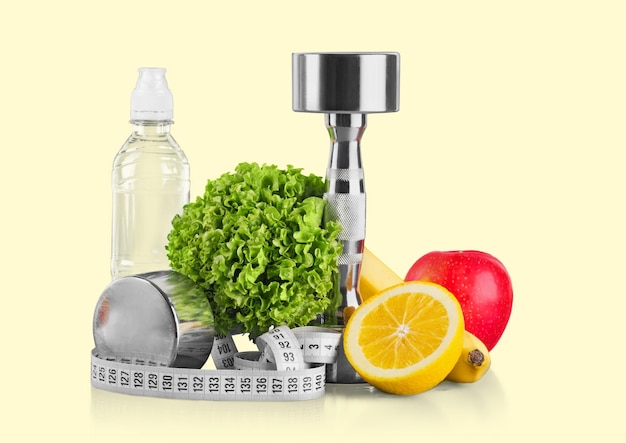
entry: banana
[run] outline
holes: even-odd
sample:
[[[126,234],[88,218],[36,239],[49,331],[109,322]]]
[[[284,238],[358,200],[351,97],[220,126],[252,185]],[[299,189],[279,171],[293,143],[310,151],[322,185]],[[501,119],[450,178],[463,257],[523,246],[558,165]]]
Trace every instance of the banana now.
[[[445,379],[447,380],[460,383],[470,383],[480,380],[489,369],[491,364],[491,358],[488,350],[481,340],[466,330],[463,339],[463,348],[460,356],[455,366]]]
[[[375,295],[384,289],[400,283],[404,280],[384,263],[368,249],[364,247],[360,276],[358,286],[359,293],[364,301],[365,300]]]

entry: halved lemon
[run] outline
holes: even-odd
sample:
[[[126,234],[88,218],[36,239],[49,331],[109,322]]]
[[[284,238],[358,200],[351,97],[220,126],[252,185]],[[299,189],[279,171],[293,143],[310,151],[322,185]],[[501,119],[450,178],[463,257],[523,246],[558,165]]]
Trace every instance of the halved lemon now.
[[[346,357],[362,378],[376,388],[392,394],[411,395],[429,390],[444,380],[456,363],[462,350],[464,327],[462,310],[454,295],[442,286],[430,282],[413,281],[401,283],[385,289],[362,303],[349,318],[344,331],[344,346]]]

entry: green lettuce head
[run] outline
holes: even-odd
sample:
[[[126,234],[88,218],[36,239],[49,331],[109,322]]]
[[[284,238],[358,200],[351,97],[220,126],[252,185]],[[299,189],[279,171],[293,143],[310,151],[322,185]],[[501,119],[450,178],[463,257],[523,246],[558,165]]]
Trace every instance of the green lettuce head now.
[[[338,277],[337,260],[341,252],[341,243],[337,238],[341,228],[337,222],[322,223],[326,201],[322,199],[325,187],[323,178],[313,175],[303,175],[300,169],[289,166],[284,171],[273,165],[260,166],[255,163],[240,163],[233,172],[207,182],[204,195],[184,207],[182,214],[175,216],[168,238],[167,252],[172,269],[186,275],[204,290],[212,308],[217,332],[226,333],[236,328],[255,337],[267,331],[270,327],[285,324],[291,327],[307,324],[328,309],[334,310],[338,302],[335,282]]]

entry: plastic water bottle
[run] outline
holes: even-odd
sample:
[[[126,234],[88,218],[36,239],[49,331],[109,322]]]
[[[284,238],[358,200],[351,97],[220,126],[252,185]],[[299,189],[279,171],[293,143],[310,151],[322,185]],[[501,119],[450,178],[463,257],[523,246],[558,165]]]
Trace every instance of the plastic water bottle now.
[[[173,122],[173,98],[165,77],[166,68],[140,68],[137,83],[131,97],[131,116],[132,132],[114,159],[112,171],[112,229],[111,274],[113,278],[146,272],[170,269],[166,247],[173,217],[182,212],[183,206],[189,202],[190,184],[190,171],[187,158],[169,131]]]

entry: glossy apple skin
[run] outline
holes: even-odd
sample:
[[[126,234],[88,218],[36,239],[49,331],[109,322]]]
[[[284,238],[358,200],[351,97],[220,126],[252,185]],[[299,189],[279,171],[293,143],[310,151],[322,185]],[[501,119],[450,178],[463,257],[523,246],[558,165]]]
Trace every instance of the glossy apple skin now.
[[[466,251],[436,251],[430,252],[419,258],[411,267],[407,273],[404,281],[428,281],[442,285],[452,293],[458,300],[462,308],[465,324],[465,329],[480,339],[491,352],[501,337],[507,325],[512,311],[513,295],[512,283],[508,272],[502,263],[495,257],[485,252],[468,250]]]

